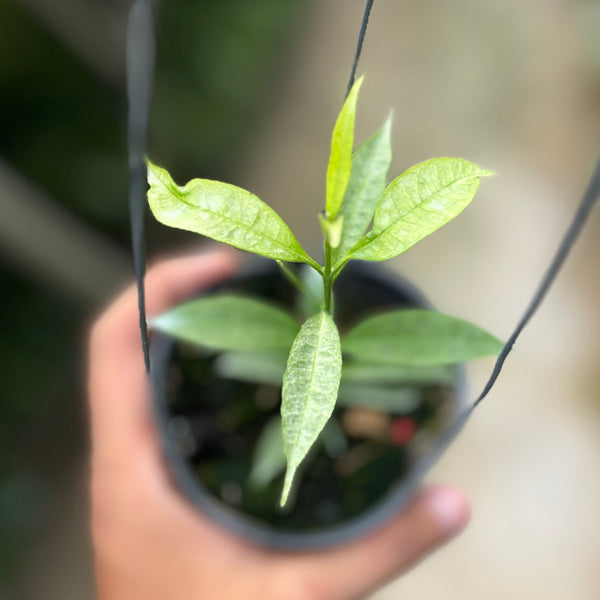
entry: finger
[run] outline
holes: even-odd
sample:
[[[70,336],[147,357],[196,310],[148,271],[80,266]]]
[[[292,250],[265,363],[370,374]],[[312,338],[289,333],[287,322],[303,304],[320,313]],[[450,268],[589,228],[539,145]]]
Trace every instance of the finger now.
[[[157,315],[199,291],[227,277],[234,271],[236,262],[235,255],[230,252],[220,251],[162,261],[151,268],[145,277],[146,311],[149,318]],[[141,350],[136,285],[131,285],[100,318],[94,326],[92,336],[96,342],[114,345],[115,339],[128,345],[134,344]]]
[[[460,532],[466,525],[470,516],[469,503],[460,492],[452,488],[436,487],[422,492],[405,511],[393,521],[387,524],[377,533],[350,546],[305,557],[311,566],[305,570],[306,582],[322,597],[330,600],[363,598],[403,572]]]
[[[93,328],[90,344],[89,390],[93,446],[95,455],[104,453],[113,456],[121,456],[125,446],[139,447],[142,440],[154,442],[148,399],[149,395],[147,376],[145,372],[140,338],[136,288],[132,286],[103,314]],[[153,316],[207,287],[230,275],[235,270],[235,259],[232,254],[223,252],[205,254],[164,261],[149,270],[145,282],[148,315]]]

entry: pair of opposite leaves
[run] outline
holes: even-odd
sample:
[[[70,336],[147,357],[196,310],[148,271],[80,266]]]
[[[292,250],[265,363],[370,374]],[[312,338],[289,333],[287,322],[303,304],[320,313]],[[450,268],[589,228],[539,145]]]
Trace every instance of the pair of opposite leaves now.
[[[386,186],[386,176],[391,161],[390,120],[353,154],[356,101],[362,78],[353,87],[337,119],[333,134],[328,168],[325,211],[320,222],[333,259],[330,274],[306,253],[282,219],[256,196],[236,186],[211,180],[195,179],[180,187],[175,184],[167,171],[148,162],[149,204],[156,218],[166,225],[195,232],[235,247],[284,262],[306,263],[322,275],[337,275],[349,259],[383,261],[402,253],[459,214],[470,202],[477,191],[480,177],[490,173],[467,161],[454,158],[436,158],[411,167]],[[477,357],[496,354],[502,345],[494,337],[468,323],[435,312],[419,310],[393,312],[365,320],[346,335],[341,345],[338,330],[330,314],[321,309],[301,326],[291,315],[256,300],[230,296],[206,298],[178,307],[153,321],[151,326],[212,349],[243,351],[290,349],[282,390],[282,429],[287,466],[281,504],[286,504],[296,471],[331,416],[336,401],[342,370],[341,350],[364,361],[408,365],[455,364]]]

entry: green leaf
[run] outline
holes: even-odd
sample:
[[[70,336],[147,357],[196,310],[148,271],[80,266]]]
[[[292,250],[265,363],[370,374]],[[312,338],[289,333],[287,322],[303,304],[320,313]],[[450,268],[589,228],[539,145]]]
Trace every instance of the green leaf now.
[[[345,336],[342,342],[343,351],[358,359],[385,364],[402,365],[433,365],[456,364],[480,357],[497,355],[503,346],[502,342],[471,323],[433,311],[418,309],[410,309],[391,312],[372,317],[360,323]]]
[[[340,390],[338,404],[345,407],[354,407],[369,408],[397,414],[410,412],[418,406],[421,399],[421,394],[418,389],[408,387],[378,386],[363,384],[354,384],[350,385],[341,385]]]
[[[286,351],[290,348],[299,329],[299,325],[293,317],[282,309],[252,298],[232,295],[214,295],[200,298],[181,305],[151,320],[150,326],[165,332],[179,339],[197,344],[215,350],[260,350],[281,349]]]
[[[342,374],[339,392],[340,399],[346,395],[345,390],[358,384],[370,386],[411,385],[453,385],[457,379],[452,367],[444,365],[411,366],[373,363],[348,359],[343,362]],[[236,352],[237,351],[224,352],[215,360],[214,367],[220,376],[232,379],[281,387],[288,354],[283,350],[268,351]]]
[[[291,262],[303,262],[316,266],[315,261],[308,256],[285,223],[272,209],[250,192],[226,183],[202,179],[193,179],[182,187],[176,185],[167,171],[147,161],[149,190],[148,195],[149,205],[156,219],[165,225],[198,233],[240,249],[275,259]]]
[[[286,458],[283,443],[281,418],[277,416],[271,418],[264,427],[258,439],[253,458],[251,471],[248,480],[249,485],[257,490],[265,487],[285,470]],[[348,443],[341,425],[334,419],[330,419],[322,431],[316,443],[324,446],[326,452],[331,458],[335,458],[347,450]]]
[[[321,312],[308,319],[303,325],[292,346],[283,379],[281,415],[282,413],[284,447],[287,459],[287,466],[283,491],[281,498],[281,507],[286,504],[296,471],[327,422],[335,406],[341,374],[342,362],[338,330],[329,313]]]
[[[236,380],[269,385],[281,387],[287,359],[288,353],[284,351],[263,351],[241,352],[231,351],[225,352],[218,356],[214,364],[215,371],[222,377]]]
[[[257,442],[254,454],[252,467],[249,477],[248,482],[250,486],[256,489],[264,488],[276,477],[285,470],[286,460],[283,444],[281,418],[277,416],[270,419],[264,427]]]
[[[305,319],[324,309],[324,294],[323,277],[317,272],[313,268],[302,266],[300,270],[299,278],[307,292],[299,296],[298,301],[298,308]]]
[[[334,220],[342,204],[350,176],[352,163],[352,153],[354,138],[354,127],[357,97],[363,81],[363,77],[356,81],[346,99],[336,122],[333,132],[331,146],[331,152],[327,171],[326,190],[326,216],[330,221]]]
[[[377,261],[386,260],[402,253],[458,215],[472,200],[478,188],[480,177],[492,174],[465,160],[453,158],[437,158],[415,165],[399,176],[386,188],[377,207],[372,230],[349,251],[347,258]]]
[[[344,360],[341,387],[357,383],[386,385],[395,384],[407,384],[420,385],[429,384],[450,385],[454,383],[456,379],[453,368],[443,365],[409,366],[403,366],[351,360]]]
[[[390,136],[391,126],[391,114],[384,125],[374,135],[361,145],[352,158],[352,164],[351,173],[341,209],[341,214],[344,219],[341,243],[335,250],[333,256],[335,262],[360,240],[370,225],[378,202],[386,186],[386,179],[392,157]]]

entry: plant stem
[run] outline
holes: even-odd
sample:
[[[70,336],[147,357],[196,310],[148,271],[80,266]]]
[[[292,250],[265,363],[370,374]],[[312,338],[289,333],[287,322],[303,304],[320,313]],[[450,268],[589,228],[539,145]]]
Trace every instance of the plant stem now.
[[[332,287],[333,283],[332,270],[332,249],[328,241],[325,240],[324,250],[325,258],[325,262],[323,275],[324,293],[324,299],[325,309],[328,313],[333,314],[332,297]]]
[[[288,280],[291,284],[295,286],[299,291],[309,297],[316,305],[320,305],[321,301],[313,294],[307,286],[303,284],[294,271],[293,271],[286,265],[281,261],[277,259],[277,263],[281,270],[283,274]]]

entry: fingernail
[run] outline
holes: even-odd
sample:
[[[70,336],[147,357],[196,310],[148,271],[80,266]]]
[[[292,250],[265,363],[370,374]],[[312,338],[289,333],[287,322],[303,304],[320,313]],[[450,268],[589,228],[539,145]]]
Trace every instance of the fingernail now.
[[[428,493],[426,500],[429,510],[433,517],[444,531],[449,534],[459,531],[466,525],[469,520],[470,514],[469,506],[464,496],[458,491],[451,488],[435,488]]]

